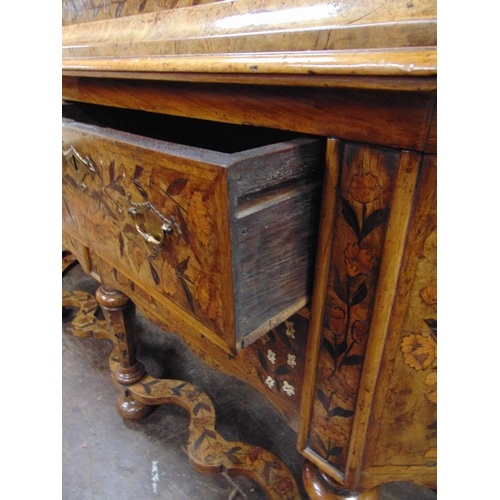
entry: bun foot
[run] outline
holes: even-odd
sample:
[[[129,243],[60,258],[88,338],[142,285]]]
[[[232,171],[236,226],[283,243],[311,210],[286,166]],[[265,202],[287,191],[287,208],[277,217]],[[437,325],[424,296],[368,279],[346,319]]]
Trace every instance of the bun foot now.
[[[303,483],[310,500],[377,500],[379,497],[379,486],[362,492],[354,492],[344,489],[312,463],[307,460],[303,467]]]
[[[120,394],[118,397],[117,406],[117,410],[120,416],[125,419],[137,420],[142,418],[150,414],[154,410],[155,406],[145,404],[133,399],[130,395]]]

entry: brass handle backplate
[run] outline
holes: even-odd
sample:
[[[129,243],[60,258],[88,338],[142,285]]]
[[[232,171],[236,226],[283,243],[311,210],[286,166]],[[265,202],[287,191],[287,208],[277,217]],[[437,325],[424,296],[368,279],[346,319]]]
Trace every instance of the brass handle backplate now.
[[[149,202],[139,203],[135,203],[130,199],[131,195],[128,194],[129,203],[132,205],[128,210],[132,217],[136,230],[143,238],[147,243],[158,249],[161,247],[167,234],[172,234],[175,227],[179,234],[183,233],[172,215],[168,218],[164,216]]]
[[[73,145],[70,145],[69,149],[61,151],[63,154],[66,160],[73,169],[79,186],[82,191],[86,191],[87,187],[84,182],[85,178],[90,174],[94,172],[92,164],[88,157],[84,158],[77,152]]]

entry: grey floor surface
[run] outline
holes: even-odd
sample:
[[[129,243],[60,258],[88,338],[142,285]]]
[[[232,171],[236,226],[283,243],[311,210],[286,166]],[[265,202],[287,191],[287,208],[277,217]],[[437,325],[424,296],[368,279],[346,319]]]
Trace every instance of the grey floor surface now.
[[[172,405],[161,405],[150,415],[139,421],[123,420],[115,410],[117,392],[110,378],[108,359],[112,346],[109,340],[84,339],[73,337],[69,325],[75,313],[63,319],[62,347],[63,407],[63,432],[62,483],[63,499],[129,500],[133,499],[204,500],[256,500],[266,498],[261,488],[248,478],[223,475],[208,475],[197,472],[190,466],[186,451],[189,418],[187,411]],[[152,375],[159,378],[176,378],[194,383],[211,398],[217,413],[217,430],[226,440],[248,442],[265,448],[273,453],[288,466],[298,482],[304,499],[308,498],[302,488],[301,473],[303,458],[295,449],[296,434],[289,428],[275,408],[257,391],[243,382],[210,369],[190,352],[177,334],[166,334],[137,313],[138,356]],[[437,493],[408,483],[394,483],[383,487],[380,500],[434,500]],[[94,293],[98,284],[77,266],[68,271],[63,280],[63,290],[81,290]]]

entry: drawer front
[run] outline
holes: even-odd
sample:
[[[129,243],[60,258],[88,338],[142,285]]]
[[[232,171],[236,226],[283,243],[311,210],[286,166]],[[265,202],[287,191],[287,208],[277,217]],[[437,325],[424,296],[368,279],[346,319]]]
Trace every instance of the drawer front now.
[[[322,141],[312,138],[283,136],[273,131],[262,130],[255,132],[236,127],[222,132],[212,124],[196,122],[154,121],[155,117],[119,115],[111,111],[109,117],[100,109],[101,116],[94,123],[112,123],[115,129],[84,123],[89,118],[84,115],[63,121],[63,228],[106,259],[118,270],[160,300],[176,314],[180,314],[219,346],[233,353],[253,342],[303,307],[310,298],[317,231],[323,162]],[[165,141],[165,137],[198,145],[187,146]],[[231,152],[219,153],[199,146],[218,148]],[[152,135],[163,140],[142,137],[137,133]],[[135,133],[122,132],[115,128],[123,128]]]
[[[193,158],[190,148],[174,145],[169,149],[166,143],[98,127],[65,121],[63,127],[63,224],[67,232],[77,234],[99,253],[112,261],[115,266],[149,291],[168,300],[179,314],[188,316],[205,326],[213,333],[211,340],[227,349],[234,348],[234,324],[227,188],[227,169],[215,161],[215,154],[206,153],[209,161],[200,156]]]

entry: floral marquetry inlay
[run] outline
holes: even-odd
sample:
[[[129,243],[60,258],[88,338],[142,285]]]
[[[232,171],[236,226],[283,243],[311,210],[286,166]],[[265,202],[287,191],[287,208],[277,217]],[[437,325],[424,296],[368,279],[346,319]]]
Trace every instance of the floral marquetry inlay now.
[[[400,271],[399,286],[400,292],[395,294],[385,356],[392,361],[382,376],[386,381],[377,394],[377,401],[371,417],[373,437],[367,446],[372,452],[371,466],[399,465],[404,466],[412,464],[435,468],[437,452],[437,304],[438,300],[437,273],[437,218],[436,187],[437,165],[433,156],[424,156],[420,169],[418,182],[413,200],[413,211],[406,237],[406,247]]]
[[[432,404],[437,405],[437,320],[431,318],[423,319],[429,330],[427,334],[414,333],[404,336],[401,342],[401,349],[405,363],[412,368],[418,371],[426,371],[429,367],[432,369],[425,377],[425,385],[429,386],[430,391],[424,394],[427,401]],[[434,281],[420,291],[420,297],[424,303],[432,309],[434,313],[437,306],[437,281]]]
[[[146,375],[141,381],[126,388],[134,397],[141,401],[153,404],[176,404],[188,410],[191,416],[189,427],[189,434],[187,451],[191,462],[201,469],[206,472],[218,472],[223,469],[229,471],[234,470],[233,474],[243,474],[258,481],[265,489],[270,499],[277,500],[298,500],[300,496],[295,480],[286,466],[272,454],[264,449],[253,445],[239,442],[226,442],[216,430],[216,418],[214,406],[208,396],[190,383],[178,380],[162,380]],[[113,372],[116,368],[118,357],[116,350],[111,354],[110,363]]]
[[[363,364],[380,264],[399,158],[396,152],[346,145],[337,202],[332,244],[329,280],[322,321],[322,336],[318,364],[310,440],[313,449],[340,470],[344,469],[352,424],[361,370]]]
[[[91,148],[90,144],[78,144],[71,149],[71,131],[67,131],[68,144],[63,144],[63,151],[68,152],[63,158],[63,220],[66,225],[91,241],[99,241],[105,252],[126,268],[134,270],[141,282],[153,287],[220,336],[223,336],[225,319],[222,310],[218,234],[214,224],[217,218],[214,196],[214,183],[209,180],[159,166],[149,165],[114,152],[108,147]],[[84,163],[86,170],[84,192],[81,187],[81,171]],[[78,162],[71,157],[71,150],[78,153]]]
[[[300,313],[296,314],[270,331],[253,344],[241,351],[248,373],[259,379],[261,383],[267,387],[268,391],[297,401],[302,389],[303,373],[305,360],[304,351],[307,338],[307,332],[309,323],[307,315],[309,311],[304,308]]]

